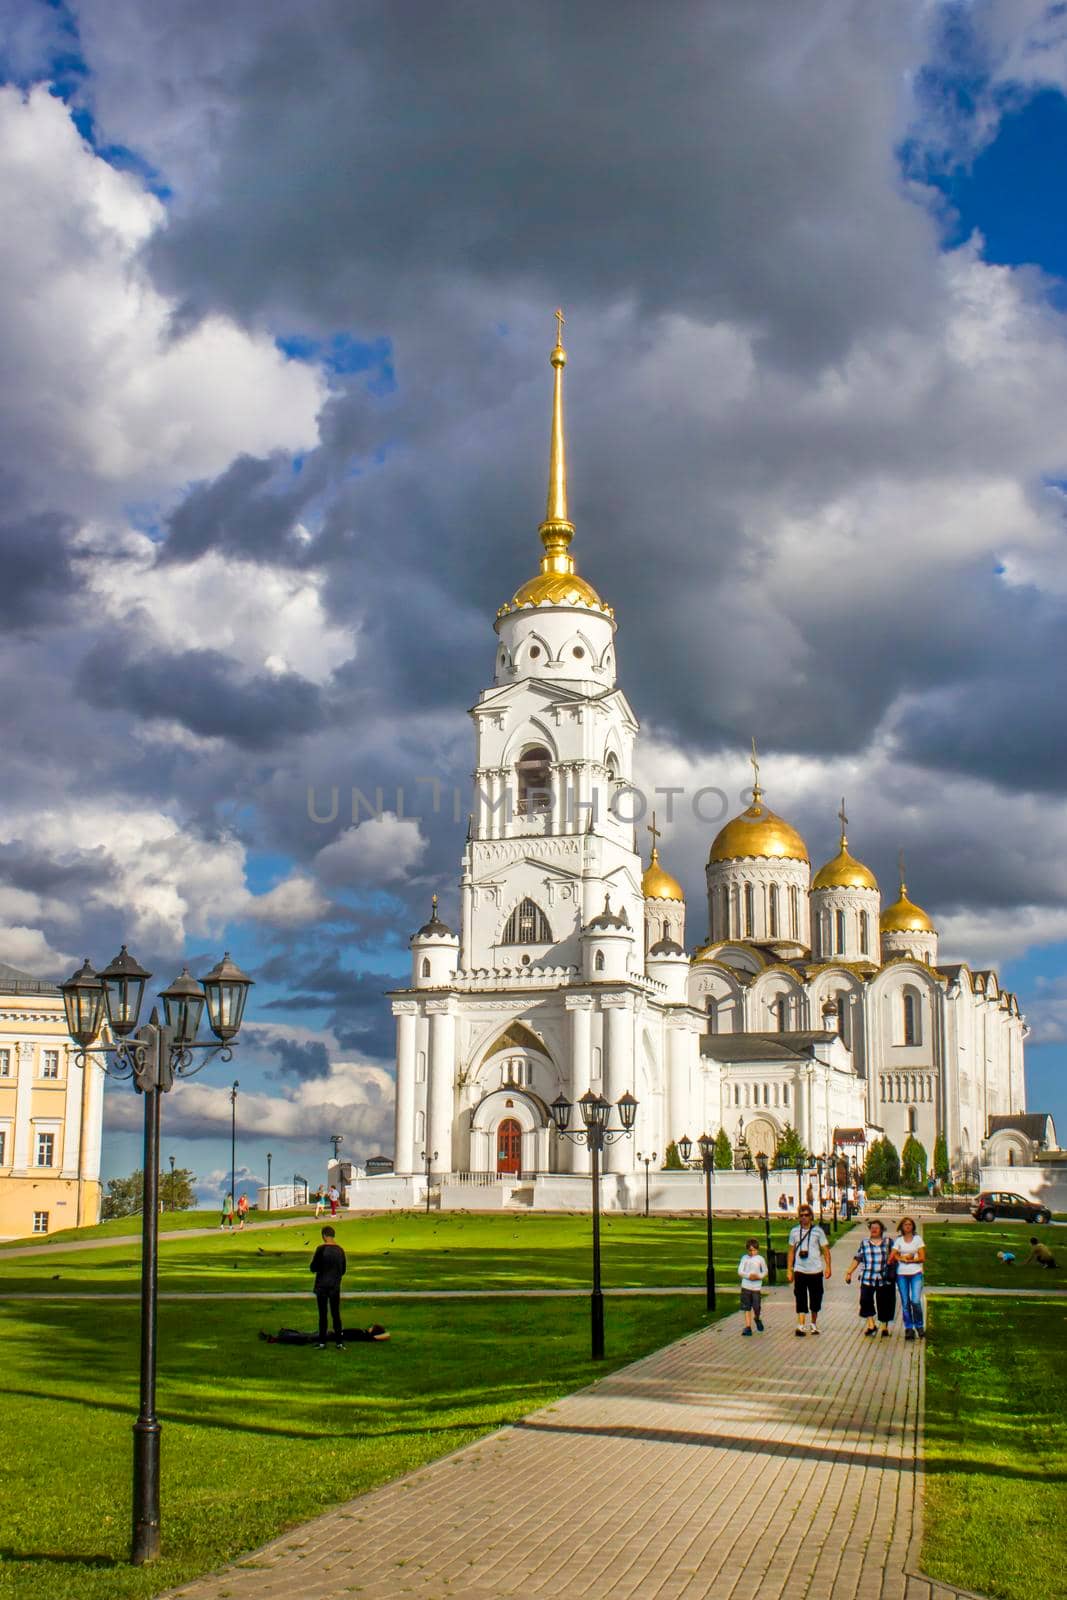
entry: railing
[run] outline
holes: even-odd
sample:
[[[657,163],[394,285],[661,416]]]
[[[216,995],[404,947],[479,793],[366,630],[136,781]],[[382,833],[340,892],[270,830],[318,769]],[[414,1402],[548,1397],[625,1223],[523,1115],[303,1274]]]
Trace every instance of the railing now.
[[[468,1173],[458,1172],[443,1175],[441,1182],[443,1186],[456,1187],[491,1187],[506,1183],[517,1184],[524,1181],[529,1181],[530,1175],[515,1173],[483,1172]]]

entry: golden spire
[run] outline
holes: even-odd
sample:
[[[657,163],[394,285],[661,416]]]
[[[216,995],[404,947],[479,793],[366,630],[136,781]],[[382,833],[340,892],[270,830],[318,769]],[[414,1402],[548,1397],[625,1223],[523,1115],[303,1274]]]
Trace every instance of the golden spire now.
[[[570,574],[574,572],[574,562],[567,549],[574,534],[574,527],[568,516],[566,467],[562,387],[566,353],[562,343],[563,311],[556,309],[557,339],[549,359],[554,369],[554,391],[546,517],[539,530],[545,553],[541,560],[542,573]]]
[[[903,849],[898,855],[900,900],[907,899],[907,888],[905,878],[905,862]]]
[[[837,814],[841,824],[840,837],[840,848],[843,853],[847,847],[847,836],[846,831],[848,820],[845,809],[845,800],[842,796],[840,811]]]
[[[759,763],[755,736],[752,736],[752,753],[750,759],[754,774],[753,791],[753,804],[758,803],[762,797],[762,790],[759,783]]]

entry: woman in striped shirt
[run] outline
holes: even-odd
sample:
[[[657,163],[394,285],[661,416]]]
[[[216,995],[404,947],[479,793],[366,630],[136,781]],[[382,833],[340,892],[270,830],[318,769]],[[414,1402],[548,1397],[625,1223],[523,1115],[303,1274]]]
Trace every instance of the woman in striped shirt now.
[[[876,1321],[882,1323],[881,1334],[883,1338],[889,1337],[889,1326],[893,1319],[895,1308],[895,1287],[889,1275],[888,1257],[892,1246],[892,1240],[886,1237],[882,1223],[874,1218],[869,1224],[870,1237],[862,1241],[851,1265],[845,1274],[845,1282],[849,1283],[858,1266],[860,1273],[860,1297],[859,1314],[867,1320],[865,1337],[875,1337],[878,1331]]]

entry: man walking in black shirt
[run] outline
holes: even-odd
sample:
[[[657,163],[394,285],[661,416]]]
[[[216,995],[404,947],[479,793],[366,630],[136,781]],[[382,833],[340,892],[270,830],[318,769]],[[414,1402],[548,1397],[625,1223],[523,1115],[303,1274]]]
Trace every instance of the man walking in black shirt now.
[[[327,1313],[329,1309],[336,1348],[344,1349],[340,1309],[340,1297],[341,1281],[347,1269],[346,1252],[336,1243],[334,1227],[326,1226],[322,1229],[322,1243],[317,1247],[309,1267],[315,1275],[314,1289],[318,1307],[319,1325],[318,1348],[325,1348],[327,1341]]]

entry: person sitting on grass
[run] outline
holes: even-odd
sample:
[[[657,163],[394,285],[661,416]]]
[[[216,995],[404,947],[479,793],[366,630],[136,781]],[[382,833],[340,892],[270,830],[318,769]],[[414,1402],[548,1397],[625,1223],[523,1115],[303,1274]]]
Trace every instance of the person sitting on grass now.
[[[768,1274],[767,1263],[759,1251],[759,1241],[751,1237],[746,1242],[746,1252],[740,1259],[738,1270],[741,1280],[741,1307],[745,1317],[745,1326],[742,1336],[752,1336],[754,1320],[757,1331],[765,1331],[761,1315],[762,1299],[761,1295],[763,1280]]]
[[[341,1282],[347,1270],[347,1262],[344,1250],[337,1244],[334,1227],[327,1225],[321,1231],[322,1243],[316,1248],[309,1268],[315,1275],[314,1290],[318,1306],[319,1326],[318,1349],[327,1348],[327,1312],[331,1316],[336,1349],[344,1349],[340,1305]]]
[[[1030,1239],[1031,1250],[1023,1265],[1034,1264],[1039,1267],[1049,1269],[1055,1269],[1057,1265],[1054,1255],[1050,1248],[1033,1235]]]

